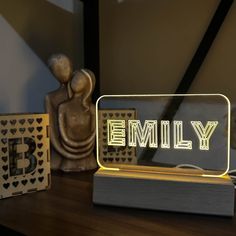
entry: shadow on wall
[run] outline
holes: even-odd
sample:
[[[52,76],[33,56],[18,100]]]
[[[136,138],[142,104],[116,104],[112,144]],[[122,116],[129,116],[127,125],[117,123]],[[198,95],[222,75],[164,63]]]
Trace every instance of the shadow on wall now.
[[[3,113],[7,113],[7,105],[5,103],[1,102],[0,103],[0,112]]]
[[[26,0],[16,1],[10,0],[8,1],[1,1],[0,6],[0,12],[3,16],[41,59],[46,63],[47,59],[52,53],[59,52],[63,52],[69,56],[75,64],[82,63],[81,59],[83,56],[78,54],[79,48],[79,41],[78,37],[84,37],[77,32],[81,32],[81,26],[82,22],[78,19],[79,17],[76,12],[74,14],[64,10],[46,1],[36,1]]]
[[[45,95],[59,86],[58,83],[51,73],[47,66],[47,61],[51,54],[58,53],[63,53],[69,56],[76,67],[83,65],[83,54],[78,53],[78,48],[82,48],[79,44],[78,36],[83,37],[83,35],[77,35],[82,32],[80,28],[83,22],[78,20],[78,15],[64,10],[46,1],[36,1],[26,0],[16,1],[10,0],[0,2],[0,52],[0,77],[1,81],[0,94],[0,113],[44,112],[44,103]],[[83,6],[77,3],[78,8]]]
[[[0,59],[0,77],[1,81],[0,92],[0,112],[10,113],[25,112],[44,112],[44,107],[43,103],[46,93],[57,88],[57,83],[47,67],[14,30],[3,17],[0,16],[0,52],[1,50]]]
[[[25,95],[24,99],[25,101],[25,105],[28,111],[33,112],[45,112],[44,101],[46,94],[57,88],[57,86],[55,86],[56,79],[51,75],[49,70],[45,75],[46,68],[38,68],[38,70],[35,70],[34,74],[31,75],[29,79],[25,85]]]

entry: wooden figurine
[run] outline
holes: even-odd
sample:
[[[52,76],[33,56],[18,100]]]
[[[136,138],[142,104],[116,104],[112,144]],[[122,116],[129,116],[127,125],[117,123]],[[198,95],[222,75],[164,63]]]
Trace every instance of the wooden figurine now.
[[[72,76],[72,64],[67,56],[60,54],[52,56],[49,60],[49,66],[56,79],[60,82],[60,87],[46,96],[45,106],[50,119],[50,135],[53,152],[51,159],[51,169],[59,169],[66,172],[88,170],[96,168],[97,164],[93,152],[95,144],[95,108],[91,101],[91,97],[95,84],[95,76],[91,71],[82,69],[84,70],[76,71]]]

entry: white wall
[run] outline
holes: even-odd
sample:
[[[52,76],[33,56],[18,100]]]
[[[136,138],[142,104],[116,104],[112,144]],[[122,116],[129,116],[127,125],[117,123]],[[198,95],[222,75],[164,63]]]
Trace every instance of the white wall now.
[[[0,79],[1,83],[0,90],[0,113],[32,112],[40,112],[44,111],[43,103],[45,94],[59,86],[47,67],[29,47],[12,27],[8,23],[4,18],[0,15],[0,56],[1,67],[0,72]]]
[[[64,10],[68,11],[72,13],[74,12],[74,1],[77,1],[75,0],[46,0],[49,2],[56,5],[56,6],[60,7]]]
[[[84,62],[83,27],[83,3],[78,0],[60,0],[40,1],[23,0],[17,1],[13,4],[9,1],[4,1],[0,3],[0,77],[1,84],[0,89],[0,113],[33,112],[44,112],[44,98],[47,93],[57,88],[58,84],[56,80],[52,75],[47,66],[47,61],[50,56],[55,53],[64,53],[70,57],[73,62],[75,70],[83,66]]]

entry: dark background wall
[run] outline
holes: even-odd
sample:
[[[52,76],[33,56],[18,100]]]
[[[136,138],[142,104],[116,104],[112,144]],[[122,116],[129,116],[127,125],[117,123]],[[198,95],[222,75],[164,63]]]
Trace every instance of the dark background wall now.
[[[220,2],[219,0],[151,0],[100,0],[100,48],[101,94],[151,93],[174,93],[190,62]],[[236,73],[235,59],[236,45],[236,2],[234,1],[229,12],[216,37],[205,59],[190,88],[189,93],[222,93],[226,95],[231,99],[232,103],[236,103],[236,86],[234,82]]]
[[[220,3],[228,3],[231,1],[208,0],[104,0],[99,0],[100,37],[100,60],[101,94],[139,94],[152,93],[156,94],[165,93],[170,94],[175,92],[189,65]],[[229,97],[233,106],[236,104],[236,85],[235,81],[236,77],[235,55],[236,51],[236,3],[234,0],[205,58],[187,93],[222,93]],[[235,168],[236,164],[235,154],[235,150],[231,149],[232,155],[231,168]]]
[[[70,57],[76,69],[83,67],[84,63],[83,22],[83,4],[78,0],[39,0],[35,1],[29,0],[11,0],[0,2],[0,62],[1,66],[0,75],[1,80],[0,95],[0,112],[41,112],[44,110],[43,105],[44,97],[46,93],[57,88],[58,84],[51,74],[47,67],[47,61],[51,54],[56,53],[64,53]]]
[[[68,55],[76,64],[83,64],[83,36],[81,30],[83,24],[82,17],[82,4],[78,1],[70,0],[62,1],[61,5],[56,4],[58,0],[51,1],[39,0],[35,1],[29,0],[10,0],[6,1],[1,1],[0,6],[0,13],[5,19],[17,32],[34,51],[45,63],[49,56],[53,53],[62,51]],[[65,8],[69,3],[72,8]]]

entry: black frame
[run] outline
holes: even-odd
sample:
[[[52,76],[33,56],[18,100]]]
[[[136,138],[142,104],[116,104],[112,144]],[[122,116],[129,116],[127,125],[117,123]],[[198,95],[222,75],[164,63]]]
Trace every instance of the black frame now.
[[[93,95],[93,99],[96,100],[100,95],[100,73],[99,52],[99,1],[97,0],[82,0],[82,1],[84,5],[84,64],[85,68],[87,68],[93,71],[96,77],[96,88]]]

